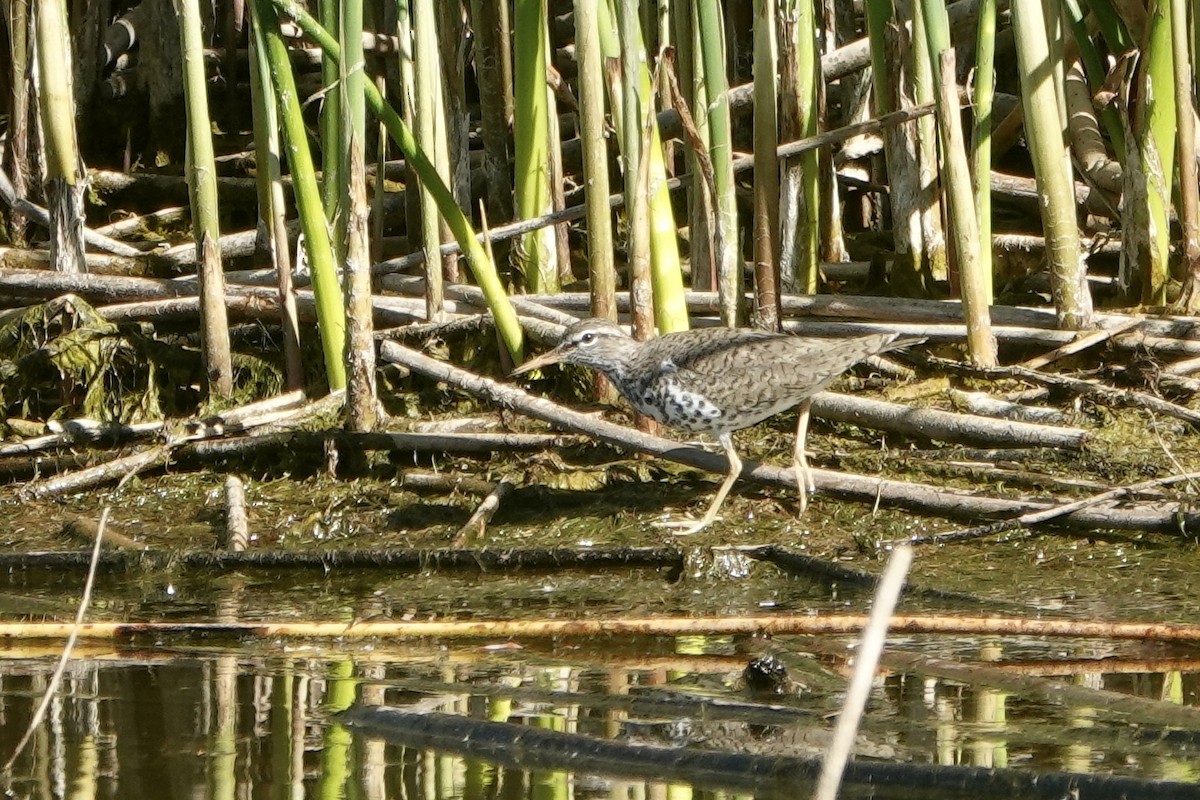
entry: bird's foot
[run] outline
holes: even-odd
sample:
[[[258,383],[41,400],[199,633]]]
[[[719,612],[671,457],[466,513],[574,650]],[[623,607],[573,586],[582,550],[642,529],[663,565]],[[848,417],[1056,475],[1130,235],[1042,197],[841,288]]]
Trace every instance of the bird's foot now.
[[[676,536],[686,536],[694,534],[706,528],[720,517],[715,516],[699,519],[685,518],[657,521],[652,523],[655,528],[672,529],[672,534]]]

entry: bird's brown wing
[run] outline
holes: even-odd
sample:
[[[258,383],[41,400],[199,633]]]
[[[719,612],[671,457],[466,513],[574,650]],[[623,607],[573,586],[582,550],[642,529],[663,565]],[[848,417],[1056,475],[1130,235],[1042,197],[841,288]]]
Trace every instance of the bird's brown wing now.
[[[799,402],[827,388],[854,364],[874,354],[888,350],[896,335],[878,334],[850,339],[836,339],[809,337],[767,337],[742,342],[738,348],[720,350],[695,361],[689,369],[681,368],[680,380],[707,389],[714,399],[727,398],[724,402],[731,405],[768,408]]]
[[[666,371],[698,376],[706,381],[721,373],[732,363],[737,363],[745,348],[773,341],[792,339],[786,335],[746,329],[708,328],[694,330],[678,335],[668,334],[649,341],[643,345],[638,354],[639,359],[645,359]]]

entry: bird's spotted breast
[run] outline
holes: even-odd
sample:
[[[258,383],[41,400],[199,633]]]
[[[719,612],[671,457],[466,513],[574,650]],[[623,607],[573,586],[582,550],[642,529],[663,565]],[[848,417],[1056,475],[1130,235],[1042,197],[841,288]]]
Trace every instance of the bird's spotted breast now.
[[[696,432],[711,432],[722,428],[722,411],[704,396],[681,387],[677,382],[667,380],[655,382],[643,387],[631,400],[638,410],[662,423],[681,429]]]

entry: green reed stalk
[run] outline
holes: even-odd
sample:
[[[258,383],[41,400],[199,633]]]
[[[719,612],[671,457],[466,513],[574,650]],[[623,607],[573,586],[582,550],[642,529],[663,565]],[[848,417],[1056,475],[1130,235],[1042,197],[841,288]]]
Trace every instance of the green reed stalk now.
[[[606,0],[575,0],[576,51],[579,71],[578,80],[580,115],[580,136],[583,153],[589,272],[592,316],[614,320],[618,317],[615,293],[616,282],[611,210],[609,204],[608,156],[604,130],[604,87],[598,5]]]
[[[343,116],[342,136],[339,153],[341,174],[346,178],[344,214],[346,235],[344,268],[345,275],[347,343],[346,360],[348,375],[346,407],[346,426],[351,431],[371,431],[377,425],[376,366],[373,317],[369,223],[370,219],[366,177],[366,141],[367,127],[364,86],[368,83],[363,45],[363,5],[361,0],[345,0],[341,5],[339,30],[343,56],[338,65],[340,80],[338,88]]]
[[[791,66],[783,76],[783,85],[794,87],[793,91],[784,91],[783,101],[785,138],[792,140],[816,135],[820,125],[819,102],[819,82],[823,80],[818,43],[814,0],[783,0],[782,17],[790,23],[783,28],[790,36],[789,46],[793,55]],[[783,238],[792,240],[785,276],[790,273],[789,285],[792,291],[807,294],[817,293],[820,282],[821,246],[821,170],[819,150],[813,149],[804,152],[796,159],[799,168],[800,212],[795,229],[782,231]]]
[[[1133,39],[1116,9],[1110,0],[1087,0],[1086,5],[1091,12],[1104,39],[1108,46],[1108,50],[1115,54],[1127,52],[1133,45]]]
[[[648,203],[648,142],[643,143],[641,122],[645,108],[651,105],[647,96],[644,103],[640,91],[640,62],[643,56],[639,27],[639,6],[637,0],[619,0],[616,10],[620,49],[620,128],[622,145],[624,188],[628,248],[630,311],[633,333],[636,338],[644,340],[652,337],[654,332],[653,295],[650,279],[650,257]]]
[[[649,68],[639,58],[638,96],[647,99],[642,106],[644,114],[638,129],[637,145],[644,148],[647,155],[646,171],[649,229],[650,271],[655,321],[660,333],[685,329],[689,326],[675,222],[669,194],[661,137],[649,98],[654,96]],[[622,50],[616,34],[615,22],[607,3],[598,4],[601,50],[606,59],[620,58]],[[611,110],[617,130],[622,133],[625,123],[621,104],[614,96]],[[636,53],[644,52],[640,26],[635,39]],[[624,153],[625,135],[618,136],[618,143]]]
[[[199,0],[177,0],[176,10],[180,33],[185,77],[184,89],[188,131],[187,140],[188,182],[200,288],[201,318],[201,339],[209,394],[218,397],[229,397],[233,389],[231,356],[226,305],[224,275],[221,258],[216,165],[212,139],[212,124],[209,114]]]
[[[273,0],[254,0],[258,6],[258,18],[261,22],[266,43],[264,54],[270,70],[273,87],[281,105],[280,112],[297,209],[310,269],[327,378],[331,391],[346,387],[345,355],[346,321],[328,226],[322,205],[322,199],[308,143],[307,134],[286,44],[281,36]]]
[[[925,28],[929,55],[936,60],[933,76],[937,90],[938,124],[945,164],[944,176],[959,267],[960,283],[969,353],[972,360],[982,366],[994,366],[998,363],[995,337],[992,333],[989,310],[991,299],[987,289],[988,281],[980,270],[978,254],[979,234],[957,90],[954,51],[950,44],[948,20],[943,0],[921,0],[925,14]]]
[[[523,333],[516,315],[493,263],[477,238],[475,231],[427,156],[417,145],[410,129],[371,82],[367,81],[364,86],[368,106],[380,119],[413,168],[432,194],[456,241],[462,250],[496,320],[497,328],[509,354],[516,363],[521,362],[523,350]],[[340,50],[337,43],[296,0],[257,0],[275,6],[292,20],[331,57],[340,59]]]
[[[342,173],[343,160],[340,156],[342,137],[343,112],[341,108],[342,92],[337,89],[340,74],[338,64],[323,54],[321,75],[324,91],[319,119],[321,164],[321,194],[325,214],[333,229],[332,244],[337,262],[341,264],[345,255],[345,211],[348,200],[347,181]],[[322,24],[327,30],[335,31],[339,30],[340,10],[340,0],[318,0],[318,11]]]
[[[36,6],[36,54],[39,95],[37,100],[44,140],[45,168],[49,184],[51,242],[50,247],[51,261],[59,272],[80,273],[87,271],[82,235],[84,212],[83,207],[85,186],[75,124],[75,108],[71,83],[71,68],[68,56],[71,51],[64,0],[41,0]],[[24,80],[24,75],[14,75],[15,80]]]
[[[978,252],[980,273],[986,281],[986,292],[990,304],[994,297],[993,274],[992,219],[990,176],[991,168],[991,141],[993,126],[993,102],[995,86],[995,48],[997,0],[980,0],[979,16],[977,26],[975,75],[973,99],[974,121],[972,140],[973,186],[979,234]]]
[[[942,224],[941,181],[936,117],[926,116],[915,121],[917,163],[918,205],[925,263],[929,277],[936,281],[947,281],[949,271],[946,233]],[[911,40],[913,101],[918,105],[936,101],[937,83],[934,74],[937,62],[929,52],[929,34],[923,2],[912,2],[912,36]],[[986,278],[988,302],[992,299],[990,269]]]
[[[519,219],[531,219],[550,212],[550,198],[548,181],[549,143],[547,68],[547,15],[546,0],[516,0],[514,14],[515,52],[514,75],[514,117],[516,210]],[[553,293],[559,290],[558,274],[553,254],[553,228],[540,228],[525,235],[518,256],[519,268],[523,271],[527,289],[534,293]]]
[[[741,258],[738,243],[738,221],[732,158],[732,126],[729,104],[722,14],[719,0],[698,0],[695,11],[699,25],[702,68],[710,102],[708,113],[711,157],[717,194],[715,252],[717,266],[719,303],[722,322],[729,327],[738,327],[743,321],[742,302],[744,287]]]
[[[250,2],[248,9],[251,19],[250,42],[250,81],[259,209],[259,229],[268,239],[272,263],[276,271],[278,283],[286,381],[288,390],[302,389],[304,385],[304,370],[295,297],[292,288],[291,266],[285,216],[285,203],[281,172],[281,149],[277,103],[268,67],[264,58],[265,41],[261,24],[257,21],[258,5]]]
[[[1148,248],[1142,263],[1142,302],[1151,305],[1164,305],[1167,301],[1167,290],[1170,278],[1169,263],[1169,215],[1177,117],[1175,102],[1170,7],[1171,0],[1160,0],[1153,7],[1149,23],[1149,40],[1144,57],[1145,61],[1141,94],[1144,104],[1143,124],[1135,129],[1141,173],[1146,185]]]
[[[415,0],[413,5],[414,59],[415,134],[419,146],[428,153],[434,154],[434,162],[437,167],[437,143],[440,137],[444,139],[445,125],[439,125],[438,100],[441,93],[441,69],[435,13],[434,0]],[[426,316],[431,321],[442,320],[444,313],[444,296],[442,262],[440,254],[441,236],[441,225],[437,207],[432,194],[422,184],[420,188],[421,232],[420,240],[425,253],[426,289]]]
[[[1027,140],[1039,191],[1043,199],[1042,218],[1058,325],[1062,328],[1083,328],[1092,326],[1092,305],[1075,216],[1076,211],[1073,178],[1070,171],[1059,110],[1058,93],[1046,64],[1050,64],[1050,53],[1042,8],[1039,0],[1013,0],[1012,11]]]

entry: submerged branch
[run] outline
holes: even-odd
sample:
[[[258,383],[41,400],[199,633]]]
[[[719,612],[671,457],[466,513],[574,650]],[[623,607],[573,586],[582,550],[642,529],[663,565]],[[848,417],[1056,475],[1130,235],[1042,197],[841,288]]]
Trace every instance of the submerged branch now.
[[[756,636],[857,634],[867,622],[867,615],[806,613],[795,615],[769,615],[693,617],[628,617],[568,619],[315,622],[298,621],[284,622],[95,622],[82,624],[78,636],[83,639],[123,640],[141,636],[220,637],[297,637],[360,640],[369,638],[516,639],[623,636],[744,635]],[[1062,637],[1173,642],[1200,642],[1200,625],[1118,622],[989,616],[915,615],[893,615],[889,628],[896,634],[917,634]],[[38,639],[66,637],[72,626],[69,622],[0,622],[0,639]],[[212,554],[227,559],[231,554]]]

